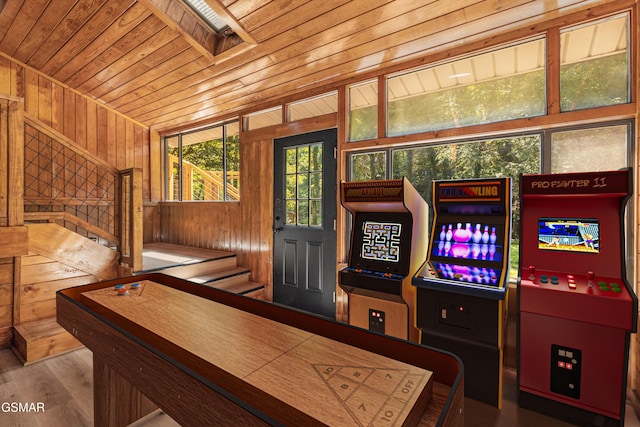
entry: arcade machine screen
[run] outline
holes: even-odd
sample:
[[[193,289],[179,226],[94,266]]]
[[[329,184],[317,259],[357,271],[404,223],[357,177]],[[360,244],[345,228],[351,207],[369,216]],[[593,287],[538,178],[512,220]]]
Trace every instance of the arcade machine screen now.
[[[569,252],[600,253],[600,232],[599,221],[596,219],[578,219],[556,218],[541,218],[538,222],[538,249],[556,251]]]
[[[360,269],[366,272],[381,272],[404,276],[408,275],[409,265],[409,254],[411,245],[412,223],[411,215],[404,213],[384,213],[358,212],[355,217],[353,235],[350,266],[356,269]]]
[[[431,249],[431,264],[437,277],[441,279],[446,279],[473,284],[493,286],[500,286],[504,254],[504,226],[487,221],[477,220],[472,222],[457,222],[446,221],[436,223],[436,230],[440,231],[434,238],[434,243]]]

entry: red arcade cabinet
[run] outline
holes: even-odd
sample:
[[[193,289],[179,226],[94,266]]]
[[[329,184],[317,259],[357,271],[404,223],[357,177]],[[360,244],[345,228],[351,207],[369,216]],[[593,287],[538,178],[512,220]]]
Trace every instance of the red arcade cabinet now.
[[[418,331],[414,325],[414,312],[415,290],[411,284],[411,277],[416,272],[425,256],[428,243],[428,204],[406,178],[400,179],[341,183],[341,199],[343,206],[352,213],[352,225],[348,267],[339,272],[339,285],[349,296],[349,324],[402,339],[418,342]]]
[[[625,406],[630,333],[636,331],[637,315],[637,299],[625,276],[625,242],[623,220],[625,205],[632,191],[632,171],[628,169],[619,171],[542,175],[525,175],[521,177],[521,230],[519,295],[518,372],[518,401],[520,405],[576,424],[623,425]]]

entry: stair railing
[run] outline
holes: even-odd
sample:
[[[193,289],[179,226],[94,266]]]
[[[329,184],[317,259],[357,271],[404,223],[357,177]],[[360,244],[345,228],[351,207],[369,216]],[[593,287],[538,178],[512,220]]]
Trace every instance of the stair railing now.
[[[55,222],[79,234],[118,251],[122,261],[135,271],[142,269],[142,202],[141,187],[142,173],[138,168],[120,171],[45,124],[25,113],[24,120],[24,221]]]

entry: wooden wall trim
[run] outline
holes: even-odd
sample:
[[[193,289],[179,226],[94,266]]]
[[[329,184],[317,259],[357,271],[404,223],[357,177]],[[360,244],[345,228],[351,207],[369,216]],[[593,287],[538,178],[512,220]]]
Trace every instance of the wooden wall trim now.
[[[281,124],[266,127],[247,131],[241,131],[241,142],[250,142],[250,141],[280,138],[288,136],[304,134],[316,131],[334,128],[338,127],[338,113],[332,113],[324,115],[292,122],[285,122]]]

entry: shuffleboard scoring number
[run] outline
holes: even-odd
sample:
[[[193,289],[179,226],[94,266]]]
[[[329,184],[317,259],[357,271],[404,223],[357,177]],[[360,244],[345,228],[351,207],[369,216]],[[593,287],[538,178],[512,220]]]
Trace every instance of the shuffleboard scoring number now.
[[[415,384],[413,380],[412,379],[408,379],[401,391],[404,394],[409,394],[413,393]]]
[[[382,421],[388,422],[391,423],[395,421],[395,413],[391,410],[387,409],[384,413],[382,417],[381,416]]]

